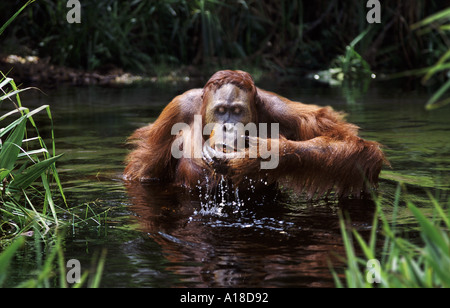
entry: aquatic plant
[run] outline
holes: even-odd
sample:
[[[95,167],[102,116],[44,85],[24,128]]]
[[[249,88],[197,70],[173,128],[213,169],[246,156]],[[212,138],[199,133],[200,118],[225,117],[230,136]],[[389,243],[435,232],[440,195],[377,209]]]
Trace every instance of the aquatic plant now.
[[[15,285],[7,284],[9,277],[9,268],[13,257],[19,253],[20,248],[24,246],[26,241],[24,237],[20,237],[17,239],[0,254],[0,287],[7,285],[22,288],[48,288],[52,287],[69,288],[67,287],[76,288],[86,286],[90,288],[95,288],[99,287],[106,257],[106,251],[103,251],[100,256],[95,257],[96,267],[92,273],[86,271],[80,274],[78,281],[71,284],[68,283],[67,274],[67,264],[63,252],[63,241],[61,237],[56,237],[52,243],[49,243],[47,251],[42,251],[39,232],[36,232],[34,236],[35,260],[35,270],[22,281]]]
[[[0,98],[0,105],[9,100],[14,106],[13,110],[1,116],[0,121],[3,125],[0,129],[0,177],[2,184],[0,190],[0,197],[2,202],[1,215],[2,233],[10,233],[16,235],[26,229],[28,225],[37,222],[43,229],[49,229],[50,225],[58,223],[54,200],[54,194],[51,188],[53,182],[59,189],[60,196],[65,200],[61,184],[54,162],[62,156],[56,154],[53,130],[51,132],[51,142],[52,146],[50,151],[40,134],[33,116],[41,111],[47,110],[48,119],[52,122],[52,118],[49,106],[45,105],[32,110],[22,106],[19,93],[27,89],[19,90],[11,78],[3,77],[0,81],[0,90],[4,93]],[[42,214],[36,210],[36,203],[43,204]],[[31,185],[40,178],[41,189]],[[34,127],[34,134],[27,131],[27,123]],[[10,98],[16,97],[16,103]]]
[[[339,278],[336,272],[332,270],[337,287],[382,287],[386,288],[409,287],[450,287],[450,212],[446,212],[441,204],[429,193],[429,198],[435,210],[432,218],[425,216],[419,208],[409,201],[406,202],[417,224],[417,231],[420,235],[421,241],[407,238],[401,234],[397,227],[396,216],[400,202],[401,186],[400,183],[397,188],[393,207],[392,219],[386,218],[386,212],[381,205],[381,200],[376,201],[377,207],[368,241],[356,230],[349,230],[346,218],[341,215],[340,222],[343,239],[346,251],[346,261],[347,265],[344,274],[344,282]],[[381,244],[383,249],[378,249]]]
[[[0,209],[0,240],[6,236],[13,237],[21,233],[35,223],[48,230],[50,225],[58,223],[53,194],[51,187],[53,183],[58,187],[60,195],[65,203],[65,197],[54,162],[62,156],[56,154],[52,117],[49,106],[45,105],[32,110],[23,106],[19,94],[27,89],[18,89],[13,79],[2,74],[0,81],[0,107],[6,102],[11,102],[12,110],[0,116],[0,180],[2,184],[0,188],[0,198],[2,202]],[[39,131],[33,116],[45,109],[51,124],[51,152],[47,146]],[[29,5],[35,1],[30,0],[19,9],[0,29],[0,35],[10,23]],[[36,210],[36,201],[44,205],[41,212]],[[41,189],[31,185],[40,178]],[[27,131],[27,123],[35,129],[33,133]]]
[[[20,248],[25,245],[25,237],[34,236],[36,256],[36,267],[35,276],[21,283],[18,287],[50,287],[55,275],[59,275],[59,287],[68,287],[61,238],[57,236],[53,239],[44,239],[44,235],[54,226],[63,225],[69,225],[74,226],[81,222],[98,218],[101,214],[86,215],[84,219],[75,214],[74,207],[70,213],[74,220],[61,220],[62,214],[67,214],[70,210],[59,207],[55,202],[56,198],[67,206],[65,195],[59,178],[55,163],[62,155],[56,155],[52,116],[49,105],[44,105],[32,110],[22,105],[20,93],[29,89],[19,89],[12,78],[7,77],[1,73],[0,84],[0,107],[9,102],[12,106],[10,111],[0,115],[0,270],[0,288],[4,285],[8,277],[8,269],[12,259],[18,254]],[[89,287],[98,287],[101,279],[105,258],[105,251],[98,259],[97,269],[90,277],[87,271],[73,287],[80,287],[90,278]],[[51,150],[47,147],[45,139],[41,135],[35,120],[33,116],[45,110],[50,124]],[[18,15],[23,9],[35,0],[30,0],[0,28],[0,34]],[[47,256],[44,261],[41,246],[43,238],[48,247]],[[86,212],[91,211],[90,206],[85,204]],[[79,218],[79,222],[75,223],[75,217]]]
[[[328,69],[314,73],[312,77],[317,80],[333,85],[343,85],[344,82],[351,83],[355,81],[359,82],[373,78],[374,75],[371,70],[369,63],[356,51],[356,46],[369,32],[373,28],[369,27],[361,33],[354,39],[350,43],[345,49],[345,54],[339,55],[333,59]]]

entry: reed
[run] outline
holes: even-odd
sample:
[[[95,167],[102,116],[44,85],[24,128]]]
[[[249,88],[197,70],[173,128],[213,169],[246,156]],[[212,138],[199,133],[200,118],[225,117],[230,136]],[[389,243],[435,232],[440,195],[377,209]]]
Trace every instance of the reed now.
[[[49,225],[59,223],[54,203],[54,192],[51,188],[53,182],[58,187],[60,196],[65,200],[61,184],[54,162],[59,159],[61,155],[56,156],[53,129],[51,133],[51,149],[50,152],[44,140],[41,136],[33,116],[39,112],[46,111],[48,118],[52,123],[52,118],[49,106],[45,105],[32,110],[22,106],[19,93],[27,89],[19,90],[11,78],[4,77],[0,81],[0,90],[3,94],[0,98],[0,105],[7,101],[14,105],[12,110],[0,116],[0,137],[2,141],[0,145],[0,180],[2,184],[0,191],[0,197],[3,205],[0,209],[2,216],[2,225],[4,229],[8,225],[20,226],[20,231],[32,221],[36,221],[45,229],[49,229]],[[35,202],[43,204],[42,214],[36,210]],[[39,179],[42,191],[31,185]],[[34,132],[27,130],[27,125],[34,129]],[[15,102],[10,98],[15,97]]]
[[[398,231],[396,218],[400,201],[401,187],[400,183],[397,189],[392,211],[393,211],[393,219],[388,219],[384,210],[381,205],[381,201],[377,199],[377,208],[369,238],[366,241],[360,233],[347,227],[346,220],[341,215],[341,229],[346,252],[346,260],[347,264],[344,274],[344,281],[339,278],[336,271],[332,270],[335,280],[336,286],[341,287],[370,288],[375,287],[391,288],[408,287],[450,287],[450,213],[429,193],[429,198],[434,208],[434,212],[431,218],[424,215],[421,210],[411,202],[407,201],[407,207],[411,212],[417,224],[417,231],[420,235],[421,241],[408,239]],[[368,260],[378,259],[380,263],[380,282],[373,284],[367,277],[373,274],[366,267]]]
[[[52,116],[49,105],[44,105],[32,110],[23,105],[19,94],[31,88],[19,89],[13,79],[2,74],[0,81],[0,108],[8,111],[0,115],[0,272],[0,288],[4,285],[8,278],[8,269],[11,261],[25,243],[25,237],[34,235],[36,258],[36,276],[20,283],[18,287],[51,287],[55,275],[59,276],[60,287],[68,287],[65,275],[66,271],[62,247],[62,238],[55,236],[55,240],[46,236],[51,229],[56,235],[57,227],[75,226],[88,220],[95,220],[98,224],[104,213],[89,215],[84,218],[76,214],[77,206],[69,209],[55,164],[62,155],[56,155],[56,150]],[[45,111],[50,124],[50,148],[40,133],[34,116]],[[105,253],[101,254],[96,271],[90,276],[91,280],[88,286],[98,287],[100,283],[105,260]],[[0,35],[26,6],[35,1],[30,0],[0,28]],[[42,239],[46,242],[48,248],[46,260],[42,260],[41,249]],[[85,272],[80,282],[73,287],[82,286],[89,275]],[[70,214],[71,220],[60,218],[66,214]],[[91,209],[87,203],[84,211],[91,213]],[[66,205],[61,208],[55,200]]]
[[[10,102],[13,106],[12,110],[0,116],[0,197],[0,247],[5,249],[0,253],[0,287],[5,284],[8,277],[8,268],[11,261],[25,243],[25,237],[34,235],[36,250],[36,276],[19,283],[18,287],[53,287],[53,278],[59,275],[59,287],[67,287],[65,275],[66,271],[62,245],[62,238],[57,236],[57,227],[63,228],[71,226],[73,228],[90,220],[94,221],[99,225],[104,217],[103,213],[95,213],[88,204],[68,208],[55,163],[62,155],[56,155],[53,127],[51,124],[51,146],[50,151],[44,139],[40,134],[33,116],[40,112],[46,111],[49,120],[52,124],[52,118],[49,106],[45,105],[35,109],[31,110],[23,106],[20,97],[20,93],[28,89],[18,89],[14,82],[11,78],[4,77],[0,82],[0,90],[3,94],[0,98],[0,107],[6,102]],[[91,274],[85,273],[80,282],[71,287],[77,287],[85,285],[92,287],[99,287],[105,259],[104,252],[98,260],[98,266],[95,272]],[[40,260],[40,246],[43,239],[48,248],[46,260]],[[66,206],[61,208],[57,203],[62,203]],[[72,219],[60,218],[64,216],[72,217]],[[48,236],[49,230],[55,237]]]

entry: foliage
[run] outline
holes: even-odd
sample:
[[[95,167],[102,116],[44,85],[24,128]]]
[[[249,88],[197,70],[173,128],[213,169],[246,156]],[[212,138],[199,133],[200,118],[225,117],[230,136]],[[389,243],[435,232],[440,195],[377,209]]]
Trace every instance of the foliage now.
[[[4,93],[0,98],[0,107],[6,101],[11,100],[15,108],[0,117],[0,124],[8,123],[0,126],[0,180],[2,184],[0,188],[0,246],[7,247],[0,255],[0,287],[4,284],[7,277],[7,270],[12,259],[24,244],[24,237],[34,233],[37,258],[36,271],[35,277],[22,282],[19,287],[47,287],[52,286],[53,277],[59,274],[59,287],[68,287],[65,275],[66,271],[61,240],[58,236],[55,240],[45,240],[48,249],[46,259],[41,261],[40,248],[41,240],[53,226],[75,226],[88,220],[93,220],[97,222],[101,214],[86,215],[92,211],[87,204],[85,219],[76,214],[77,208],[64,209],[55,204],[54,200],[57,196],[60,202],[66,203],[64,194],[55,163],[62,155],[56,155],[53,127],[51,124],[51,152],[47,147],[45,142],[40,134],[33,116],[42,111],[47,111],[47,116],[52,124],[52,117],[49,106],[45,105],[32,110],[22,106],[19,93],[28,89],[18,89],[14,82],[11,78],[4,77],[0,82],[0,90]],[[87,277],[91,278],[89,287],[98,287],[104,266],[105,258],[104,252],[98,262],[98,266],[94,274],[90,276],[86,273],[81,277],[81,281],[72,287],[79,287],[85,284]],[[65,214],[69,214],[74,219],[70,220],[60,218]],[[54,192],[53,185],[57,187],[58,195]],[[16,97],[17,105],[10,98]],[[27,131],[27,124],[34,129]]]
[[[329,69],[314,73],[314,78],[317,80],[328,83],[332,85],[343,85],[344,82],[351,82],[355,81],[359,82],[362,80],[367,80],[373,76],[370,66],[356,50],[356,46],[367,34],[372,28],[369,27],[356,37],[347,47],[344,55],[339,55],[334,59],[332,61]]]
[[[34,2],[36,1],[34,0],[30,0],[22,6],[2,27],[0,27],[0,34],[1,36],[4,31],[18,15],[29,5]]]
[[[447,76],[450,56],[449,18],[450,10],[444,2],[436,0],[400,1],[386,1],[382,3],[381,24],[368,24],[366,1],[354,0],[347,1],[331,0],[306,1],[208,0],[161,0],[145,1],[89,0],[81,1],[81,24],[69,24],[66,19],[68,9],[65,1],[39,0],[16,21],[8,31],[0,52],[28,55],[37,55],[53,64],[104,72],[110,72],[118,68],[160,76],[162,70],[176,70],[184,64],[190,73],[197,73],[197,68],[207,69],[207,74],[218,68],[240,68],[261,70],[287,74],[318,72],[311,75],[320,77],[321,81],[347,86],[350,80],[369,82],[371,76],[386,76],[390,78],[423,76],[422,82],[437,88],[426,104],[427,109],[432,109],[449,103],[450,81]],[[0,19],[22,5],[20,0],[1,2],[0,7]]]
[[[229,63],[229,60],[237,60],[267,69],[291,73],[303,69],[327,69],[332,61],[339,55],[345,53],[346,46],[368,27],[366,1],[353,0],[349,1],[332,0],[308,1],[299,0],[289,1],[225,0],[163,0],[145,1],[89,0],[81,1],[81,24],[69,24],[66,20],[67,9],[65,1],[39,0],[9,30],[8,41],[25,45],[41,57],[50,57],[52,63],[91,69],[101,68],[111,64],[127,69],[150,71],[161,62],[174,65],[187,64]],[[429,43],[429,37],[418,38],[409,27],[445,6],[441,2],[420,0],[406,3],[399,1],[382,2],[382,23],[370,25],[372,29],[355,50],[376,71],[416,67],[425,61],[422,52]],[[6,13],[19,7],[19,0],[0,3],[0,12]],[[2,46],[7,50],[8,42]]]
[[[52,182],[56,184],[63,199],[64,195],[55,165],[55,161],[61,156],[55,154],[55,145],[52,130],[52,153],[49,152],[44,140],[40,135],[33,117],[36,113],[46,110],[50,122],[52,118],[49,106],[45,105],[31,111],[22,106],[19,95],[23,90],[19,90],[12,79],[4,77],[0,83],[0,90],[5,94],[0,97],[0,105],[15,96],[17,101],[17,105],[11,100],[15,106],[13,110],[0,117],[0,123],[5,123],[0,129],[0,140],[4,140],[0,145],[0,180],[2,184],[0,191],[0,197],[2,202],[1,213],[1,223],[3,232],[9,229],[14,231],[13,236],[34,222],[38,223],[42,228],[49,229],[50,224],[59,224],[54,203],[54,198],[51,186]],[[42,213],[37,212],[35,205],[36,201],[43,205]],[[30,186],[40,178],[42,191],[36,187]],[[28,122],[34,129],[34,137],[27,130]]]
[[[35,232],[36,270],[32,273],[30,273],[29,278],[19,283],[16,287],[25,288],[46,288],[53,287],[68,288],[69,286],[73,288],[78,288],[86,285],[91,288],[98,288],[103,271],[106,256],[104,251],[98,259],[95,271],[91,274],[87,271],[81,274],[79,281],[71,285],[67,284],[66,273],[66,261],[63,254],[63,240],[58,236],[49,247],[48,251],[44,252],[40,246],[40,237],[39,232]],[[8,247],[0,254],[0,287],[5,286],[8,278],[8,269],[14,256],[18,254],[20,248],[27,244],[24,237],[19,237]],[[46,255],[45,259],[41,255]]]
[[[41,253],[41,240],[51,227],[61,225],[61,214],[69,211],[60,208],[54,203],[55,193],[53,187],[56,186],[61,202],[67,203],[55,164],[62,155],[56,155],[52,116],[48,104],[32,110],[23,106],[19,94],[27,89],[18,89],[13,79],[3,75],[0,82],[0,108],[6,102],[11,102],[13,106],[12,110],[0,116],[0,248],[6,247],[0,254],[0,287],[4,285],[7,279],[8,269],[11,261],[25,243],[25,236],[34,234],[35,240],[37,268],[34,277],[23,282],[18,287],[49,287],[55,275],[59,275],[59,281],[60,287],[67,287],[65,272],[66,274],[61,238],[57,237],[54,242],[45,241],[49,248],[47,258],[43,261]],[[51,152],[40,134],[34,118],[37,113],[45,110],[51,123]],[[98,287],[100,282],[105,260],[105,252],[99,259],[97,268],[90,282],[89,287]],[[30,0],[0,28],[0,35],[19,13],[36,0]],[[83,286],[89,274],[85,273],[74,287]],[[72,217],[80,218],[72,212]],[[79,222],[94,218],[90,217]],[[76,226],[73,220],[71,226]],[[86,211],[91,208],[87,205]],[[69,223],[64,221],[63,226]]]
[[[422,243],[402,237],[396,227],[395,217],[398,210],[401,189],[399,184],[396,194],[393,211],[393,220],[388,220],[379,200],[377,202],[377,210],[368,242],[364,240],[362,235],[355,230],[350,231],[345,224],[345,220],[341,216],[341,229],[346,250],[347,262],[347,267],[345,271],[345,287],[372,287],[376,286],[389,288],[406,287],[450,287],[450,213],[443,208],[430,193],[429,197],[435,209],[434,218],[428,218],[414,205],[408,201],[407,206],[413,215],[418,225],[418,231],[422,240]],[[368,275],[373,275],[366,268],[367,261],[373,259],[380,259],[380,284],[369,283],[367,279]],[[355,238],[364,256],[359,257],[354,243]],[[336,285],[340,287],[344,285],[333,270]],[[384,242],[381,254],[376,246],[379,241]],[[384,238],[379,239],[380,228]],[[381,226],[377,227],[380,220]]]
[[[416,31],[420,37],[430,37],[430,46],[429,51],[432,59],[439,58],[433,65],[427,68],[423,75],[422,82],[424,84],[428,83],[434,76],[435,79],[446,80],[431,97],[426,104],[426,109],[434,109],[450,103],[450,97],[440,100],[446,93],[448,97],[450,86],[450,77],[449,73],[450,65],[450,7],[434,14],[411,26],[412,30]]]

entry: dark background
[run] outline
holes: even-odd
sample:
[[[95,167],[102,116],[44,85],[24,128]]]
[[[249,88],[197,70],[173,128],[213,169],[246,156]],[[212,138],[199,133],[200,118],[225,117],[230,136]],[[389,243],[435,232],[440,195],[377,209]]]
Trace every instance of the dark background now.
[[[207,66],[252,67],[284,74],[297,74],[312,70],[322,70],[339,65],[335,58],[344,54],[349,43],[367,29],[372,28],[354,48],[369,65],[371,69],[380,72],[397,72],[433,65],[449,48],[450,38],[449,31],[440,29],[441,24],[448,22],[448,16],[437,21],[428,27],[413,28],[415,24],[448,6],[448,1],[436,0],[399,0],[381,1],[381,24],[369,24],[365,18],[369,9],[365,0],[319,0],[315,1],[297,0],[224,0],[153,0],[149,1],[81,0],[81,24],[69,24],[66,19],[67,11],[67,0],[38,0],[25,10],[10,26],[1,38],[0,52],[4,54],[36,55],[54,64],[90,70],[108,69],[113,66],[136,72],[155,74],[162,70],[187,66],[202,67]],[[0,25],[10,18],[26,1],[0,1]]]

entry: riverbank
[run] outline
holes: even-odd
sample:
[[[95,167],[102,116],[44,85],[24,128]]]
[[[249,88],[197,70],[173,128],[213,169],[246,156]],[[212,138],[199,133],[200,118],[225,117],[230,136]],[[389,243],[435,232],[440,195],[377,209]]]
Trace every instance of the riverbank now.
[[[267,80],[280,80],[281,75],[284,75],[283,79],[301,78],[306,77],[307,73],[299,71],[297,75],[285,75],[273,71],[269,71],[246,65],[237,61],[221,65],[190,65],[170,66],[163,64],[153,68],[152,72],[140,74],[133,73],[111,64],[107,65],[95,70],[85,70],[52,64],[49,58],[41,58],[33,56],[4,55],[0,54],[0,72],[14,79],[17,84],[25,86],[34,86],[46,88],[53,88],[64,85],[75,86],[88,86],[95,85],[107,87],[116,87],[152,83],[185,83],[202,84],[215,72],[222,69],[239,69],[248,71],[257,82],[262,79]]]
[[[111,86],[126,85],[151,79],[132,74],[114,66],[106,67],[100,70],[90,71],[55,65],[50,63],[50,59],[46,58],[42,59],[35,56],[29,56],[23,57],[15,55],[2,55],[0,58],[0,71],[12,78],[19,84],[49,87],[55,87],[59,85],[72,85],[76,86],[95,85]]]

